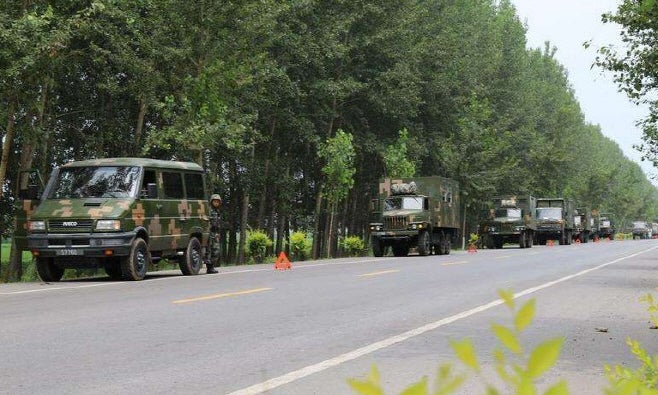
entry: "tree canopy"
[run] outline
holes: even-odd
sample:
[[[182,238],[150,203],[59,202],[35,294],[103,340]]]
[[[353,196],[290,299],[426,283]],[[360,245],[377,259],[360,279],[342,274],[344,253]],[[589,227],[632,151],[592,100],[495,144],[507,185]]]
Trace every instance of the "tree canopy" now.
[[[235,2],[212,0],[102,0],[84,1],[6,0],[0,6],[0,133],[3,145],[0,179],[2,186],[3,229],[10,231],[15,179],[19,168],[38,167],[46,176],[54,166],[73,160],[113,156],[138,156],[197,161],[207,167],[212,190],[223,194],[229,231],[229,260],[242,260],[240,241],[248,228],[261,229],[277,239],[275,250],[282,249],[283,235],[296,230],[315,232],[315,255],[334,250],[328,246],[341,234],[366,235],[370,199],[376,195],[378,179],[391,174],[440,175],[458,180],[469,201],[467,223],[473,230],[481,205],[493,195],[509,193],[572,197],[587,206],[617,213],[620,219],[653,218],[658,214],[658,193],[637,165],[625,157],[617,145],[602,134],[599,126],[586,123],[563,66],[554,57],[555,47],[526,48],[526,30],[510,0],[247,0]],[[628,23],[626,37],[640,40],[630,58],[610,57],[603,63],[619,73],[619,80],[633,96],[643,96],[654,88],[655,56],[655,18],[641,18],[655,12],[655,7],[629,0],[620,5],[619,14],[606,16],[611,21]],[[349,164],[337,169],[326,141],[342,141],[349,137]],[[647,150],[657,153],[656,134],[647,126]]]

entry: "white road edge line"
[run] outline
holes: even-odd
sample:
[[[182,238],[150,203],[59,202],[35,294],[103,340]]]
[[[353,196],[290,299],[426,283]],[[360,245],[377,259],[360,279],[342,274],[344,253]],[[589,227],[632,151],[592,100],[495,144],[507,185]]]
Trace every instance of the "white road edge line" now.
[[[262,393],[341,364],[350,361],[425,333],[503,304],[502,300],[498,299],[488,303],[405,332],[401,334],[388,338],[306,367],[296,370],[275,378],[232,392],[226,395],[254,395]],[[514,294],[514,299],[525,296],[605,267],[656,249],[658,245],[646,250],[622,257],[595,267],[583,270],[574,274],[530,288]]]

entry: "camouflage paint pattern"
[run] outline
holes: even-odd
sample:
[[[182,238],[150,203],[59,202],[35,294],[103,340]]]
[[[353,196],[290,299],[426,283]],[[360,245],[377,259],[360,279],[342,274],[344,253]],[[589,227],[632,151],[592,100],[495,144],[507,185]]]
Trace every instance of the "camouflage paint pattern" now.
[[[433,251],[439,254],[449,254],[451,241],[455,237],[460,226],[460,203],[459,186],[456,181],[444,177],[434,176],[393,179],[384,179],[380,181],[378,191],[378,199],[371,201],[370,227],[373,250],[376,256],[382,256],[384,250],[390,246],[396,256],[406,256],[410,248],[417,246],[420,254],[424,256]],[[422,207],[416,208],[402,208],[386,209],[386,202],[391,201],[400,201],[406,198],[415,198],[417,202],[422,201]],[[412,183],[416,184],[414,188],[407,188]],[[421,242],[419,247],[419,240],[425,240],[428,244]]]
[[[534,237],[534,232],[537,228],[536,209],[536,198],[529,195],[520,196],[514,195],[506,195],[504,196],[494,197],[488,205],[487,212],[487,218],[480,223],[479,228],[479,233],[483,244],[489,248],[502,248],[504,243],[517,243],[521,244],[521,237]],[[521,210],[521,217],[496,216],[497,210],[504,210],[507,209],[514,209]],[[525,242],[523,248],[530,245]]]
[[[562,211],[562,219],[550,219],[542,218],[537,214],[537,229],[536,233],[539,240],[543,245],[543,241],[554,239],[558,239],[561,244],[570,244],[573,236],[575,211],[575,205],[573,199],[557,198],[537,198],[537,209],[542,208],[560,208]]]
[[[169,257],[176,257],[178,252],[185,250],[192,234],[200,238],[202,246],[207,246],[209,232],[208,203],[207,199],[174,199],[150,198],[143,196],[136,198],[104,198],[42,199],[36,211],[31,212],[31,220],[45,220],[48,232],[34,232],[30,239],[34,241],[30,245],[31,250],[39,250],[41,255],[57,253],[48,247],[49,239],[58,240],[57,244],[65,244],[67,249],[76,249],[76,239],[81,246],[88,245],[83,241],[99,237],[110,238],[115,233],[118,240],[129,241],[115,248],[115,256],[123,256],[129,249],[130,241],[139,234],[147,240],[150,251],[156,256]],[[88,167],[99,166],[143,166],[151,170],[188,171],[200,174],[203,170],[198,164],[137,158],[112,158],[74,162],[64,165],[60,168],[80,166]],[[97,220],[120,220],[121,227],[120,231],[95,231]],[[162,174],[158,171],[156,181],[159,196],[163,196]],[[96,247],[102,251],[111,247]],[[97,251],[90,255],[97,256]]]

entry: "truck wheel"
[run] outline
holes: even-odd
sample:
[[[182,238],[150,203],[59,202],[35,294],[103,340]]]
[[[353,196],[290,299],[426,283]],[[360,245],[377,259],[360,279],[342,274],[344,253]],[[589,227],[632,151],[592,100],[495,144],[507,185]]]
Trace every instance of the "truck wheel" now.
[[[424,256],[430,255],[429,254],[431,250],[431,242],[429,233],[426,231],[422,231],[418,237],[418,251],[419,255]]]
[[[533,234],[529,232],[527,235],[526,240],[526,248],[532,248],[534,243],[534,239]]]
[[[524,248],[526,248],[527,240],[527,236],[525,231],[522,231],[519,236],[519,247],[523,249]]]
[[[198,274],[200,270],[203,265],[203,256],[199,240],[195,237],[191,237],[188,243],[186,250],[185,255],[179,259],[179,267],[181,271],[185,275],[194,275]]]
[[[36,267],[38,274],[42,281],[47,282],[56,282],[60,281],[64,273],[64,269],[59,267],[55,265],[53,258],[36,258]]]
[[[402,245],[395,245],[392,247],[394,256],[399,257],[407,256],[409,251],[409,247],[405,244],[400,244]]]
[[[121,258],[120,268],[123,279],[128,280],[137,281],[142,280],[145,276],[147,271],[150,258],[146,241],[141,238],[135,238],[132,243],[129,256]]]
[[[381,240],[377,237],[373,237],[372,240],[372,247],[373,255],[376,257],[382,257],[384,254],[384,247],[382,244]]]
[[[449,236],[445,236],[444,238],[443,247],[443,251],[445,255],[449,255],[451,251],[451,239]]]
[[[504,244],[502,238],[496,238],[495,240],[494,238],[494,243],[495,249],[502,249]]]

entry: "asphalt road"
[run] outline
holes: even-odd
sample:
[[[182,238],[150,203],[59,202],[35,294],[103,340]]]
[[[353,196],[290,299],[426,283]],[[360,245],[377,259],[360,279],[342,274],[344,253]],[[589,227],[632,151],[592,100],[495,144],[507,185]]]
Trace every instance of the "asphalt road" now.
[[[658,330],[651,330],[646,306],[638,298],[656,291],[658,280],[658,240],[641,240],[521,249],[483,250],[473,253],[458,252],[448,256],[364,258],[293,262],[292,270],[279,271],[268,265],[220,268],[220,274],[185,277],[174,272],[153,274],[140,282],[115,282],[96,280],[0,285],[0,394],[259,394],[352,394],[345,379],[365,376],[374,363],[380,371],[387,394],[396,394],[425,375],[433,382],[439,364],[450,362],[459,368],[448,341],[470,338],[475,345],[485,373],[468,381],[458,394],[482,393],[482,381],[499,385],[492,367],[492,351],[498,344],[490,329],[492,322],[511,325],[511,312],[498,301],[497,290],[509,289],[517,293],[517,304],[535,297],[538,315],[522,339],[527,350],[546,339],[562,336],[566,340],[559,361],[539,385],[545,386],[566,377],[572,394],[603,394],[605,364],[637,365],[625,342],[628,336],[639,340],[653,353]]]

